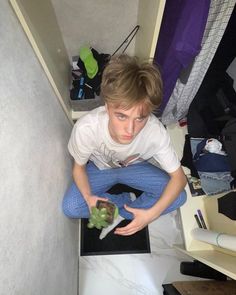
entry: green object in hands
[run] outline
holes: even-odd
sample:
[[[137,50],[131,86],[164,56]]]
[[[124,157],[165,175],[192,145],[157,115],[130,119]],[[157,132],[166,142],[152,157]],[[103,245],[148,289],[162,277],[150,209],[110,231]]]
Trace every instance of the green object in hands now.
[[[107,209],[105,208],[99,209],[95,207],[94,206],[91,210],[91,215],[89,219],[88,228],[91,228],[89,229],[96,227],[98,229],[102,229],[100,228],[106,227],[108,226],[108,222],[106,220],[108,215],[107,213]]]
[[[96,207],[91,208],[91,214],[89,220],[89,224],[88,222],[87,227],[91,229],[95,227],[95,228],[100,229],[107,227],[109,224],[113,223],[114,217],[115,219],[118,215],[118,209],[115,204],[105,201],[98,201],[96,205]]]

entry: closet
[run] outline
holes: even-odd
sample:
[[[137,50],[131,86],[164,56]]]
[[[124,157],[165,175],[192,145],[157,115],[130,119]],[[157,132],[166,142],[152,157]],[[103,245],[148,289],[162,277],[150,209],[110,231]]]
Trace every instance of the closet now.
[[[85,4],[81,1],[68,1],[68,3],[61,2],[61,5],[65,5],[66,9],[71,10],[71,16],[75,10],[80,11],[80,16],[75,15],[66,21],[73,22],[73,25],[79,30],[86,30],[86,36],[92,35],[94,40],[91,39],[91,44],[98,42],[109,29],[110,37],[106,40],[111,44],[113,38],[122,42],[135,25],[140,25],[140,29],[135,37],[133,44],[132,53],[142,58],[153,58],[165,4],[165,0],[151,0],[147,1],[139,0],[133,0],[132,5],[122,1],[110,1],[103,0],[95,2],[90,1]],[[12,6],[49,80],[59,100],[64,111],[71,122],[79,116],[81,112],[73,111],[69,95],[71,63],[71,56],[68,56],[68,52],[65,42],[66,38],[63,34],[61,27],[61,21],[63,14],[69,12],[58,9],[59,2],[47,0],[36,1],[24,0],[9,0]],[[92,30],[89,17],[86,19],[86,11],[83,12],[83,5],[86,5],[87,11],[91,12],[95,9],[94,16],[96,19],[96,9],[103,13],[103,18],[98,21],[96,35]],[[109,18],[109,13],[115,13],[116,9],[119,13],[114,23]],[[84,44],[85,40],[77,40],[77,44],[78,48]],[[79,23],[83,18],[83,24]],[[104,50],[101,45],[100,50]],[[61,18],[58,16],[61,12]],[[108,54],[113,52],[104,52]],[[116,43],[114,46],[120,45]]]
[[[222,37],[217,45],[215,54],[212,57],[211,61],[199,88],[192,102],[188,111],[187,123],[188,130],[181,128],[177,128],[179,134],[172,138],[174,145],[182,136],[182,142],[185,142],[185,132],[194,139],[216,137],[230,118],[235,115],[235,102],[236,97],[232,77],[235,80],[235,56],[236,52],[234,44],[235,44],[235,0],[228,4],[231,8],[228,19],[224,18],[225,23],[227,25]],[[194,232],[198,231],[198,224],[195,219],[196,213],[200,210],[204,217],[207,225],[203,232],[207,233],[212,232],[216,232],[220,235],[226,234],[231,235],[235,238],[235,233],[236,221],[223,214],[219,205],[229,192],[224,190],[222,182],[219,186],[220,177],[218,180],[218,191],[213,192],[208,191],[208,195],[204,195],[204,192],[199,195],[190,193],[189,187],[186,188],[187,194],[187,203],[179,209],[182,221],[185,245],[176,245],[176,249],[203,263],[235,280],[236,278],[236,251],[219,243],[217,237],[215,246],[212,241],[196,238]],[[218,28],[221,24],[219,16],[214,28]],[[232,65],[231,71],[232,79],[227,73],[229,65]],[[213,190],[217,190],[217,182],[212,186]],[[212,42],[210,47],[216,46],[216,42]],[[184,166],[185,174],[190,172]],[[214,13],[210,13],[208,19]],[[180,149],[184,146],[180,143]],[[225,16],[225,9],[222,16]],[[211,4],[217,3],[212,1]],[[203,59],[207,62],[209,60]],[[220,5],[218,1],[217,5]]]

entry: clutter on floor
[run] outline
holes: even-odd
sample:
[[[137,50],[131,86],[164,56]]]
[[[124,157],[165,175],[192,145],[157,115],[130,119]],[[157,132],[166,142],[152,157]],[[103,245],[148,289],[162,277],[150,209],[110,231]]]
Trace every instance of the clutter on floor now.
[[[102,102],[99,96],[100,94],[100,87],[102,75],[104,69],[106,65],[109,61],[111,57],[121,51],[120,54],[124,53],[131,42],[134,38],[138,31],[140,26],[136,25],[132,31],[128,35],[125,39],[112,54],[100,53],[95,49],[93,47],[85,46],[80,47],[79,54],[78,56],[72,56],[72,65],[71,74],[72,80],[70,90],[70,95],[72,107],[74,111],[87,111],[100,106]]]
[[[100,88],[102,73],[104,69],[105,65],[106,65],[110,58],[109,54],[98,53],[94,48],[84,47],[80,48],[79,56],[72,57],[72,83],[70,91],[70,97],[72,101],[79,100],[89,100],[93,99],[100,94]]]

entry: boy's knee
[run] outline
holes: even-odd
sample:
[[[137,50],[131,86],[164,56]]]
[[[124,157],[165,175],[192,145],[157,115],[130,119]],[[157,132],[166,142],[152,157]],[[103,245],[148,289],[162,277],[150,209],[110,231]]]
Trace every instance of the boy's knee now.
[[[68,217],[72,218],[76,218],[76,214],[75,209],[72,205],[71,202],[68,201],[68,199],[64,198],[62,204],[62,210],[64,214]]]
[[[81,204],[79,203],[78,203],[76,199],[70,198],[65,196],[62,203],[62,210],[65,215],[70,218],[89,218],[90,214],[89,209],[86,203],[85,202]]]

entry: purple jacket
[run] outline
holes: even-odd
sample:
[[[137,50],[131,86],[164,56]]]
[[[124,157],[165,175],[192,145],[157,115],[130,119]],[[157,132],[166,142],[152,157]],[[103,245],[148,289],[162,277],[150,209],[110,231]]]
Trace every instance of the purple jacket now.
[[[183,69],[189,66],[193,61],[195,57],[201,50],[201,43],[206,23],[210,5],[210,0],[166,0],[166,4],[159,36],[154,59],[154,63],[158,64],[160,68],[164,85],[163,100],[160,109],[162,113],[171,95],[181,71]]]

